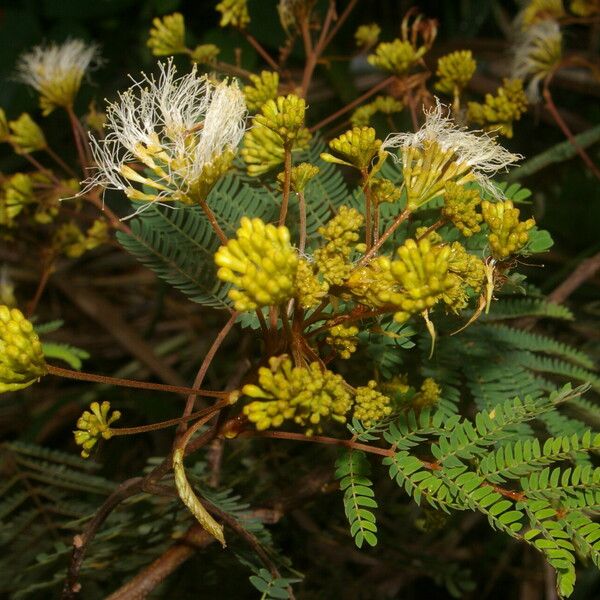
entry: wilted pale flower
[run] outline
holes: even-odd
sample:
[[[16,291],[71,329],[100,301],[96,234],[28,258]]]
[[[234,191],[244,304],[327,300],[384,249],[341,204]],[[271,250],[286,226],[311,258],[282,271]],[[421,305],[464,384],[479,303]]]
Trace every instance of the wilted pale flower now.
[[[119,95],[118,101],[109,105],[105,126],[107,133],[104,139],[91,138],[94,157],[99,171],[89,183],[124,191],[130,199],[141,201],[179,201],[190,205],[203,200],[216,181],[229,167],[245,129],[246,106],[243,95],[236,83],[221,82],[215,85],[205,77],[198,75],[195,65],[189,74],[178,77],[173,62],[159,64],[160,74],[158,78],[144,75],[141,81]],[[132,168],[131,163],[140,163],[153,174],[149,175]],[[149,187],[151,192],[134,188],[135,183]]]
[[[543,20],[533,25],[522,34],[515,45],[511,77],[525,81],[530,80],[527,90],[527,95],[531,103],[539,101],[539,83],[560,60],[562,55],[562,35],[558,23],[551,20]]]
[[[37,46],[27,53],[21,56],[17,65],[17,75],[19,80],[37,90],[40,94],[40,105],[44,115],[49,115],[56,107],[71,107],[80,87],[83,76],[88,69],[99,63],[98,46],[94,44],[86,44],[83,40],[73,39],[61,44],[52,43],[46,46]]]
[[[522,157],[510,152],[496,142],[494,138],[482,131],[469,131],[464,127],[459,127],[448,117],[443,115],[443,105],[438,101],[435,108],[426,113],[426,122],[417,133],[397,133],[389,135],[381,149],[400,148],[400,159],[402,163],[409,208],[415,209],[444,192],[447,184],[452,181],[461,185],[473,180],[494,196],[499,196],[500,192],[491,181],[491,176],[513,164]]]

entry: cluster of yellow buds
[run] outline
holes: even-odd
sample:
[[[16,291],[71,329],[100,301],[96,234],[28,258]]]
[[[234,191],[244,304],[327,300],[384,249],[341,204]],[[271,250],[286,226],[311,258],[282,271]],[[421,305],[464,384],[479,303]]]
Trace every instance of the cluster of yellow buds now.
[[[563,0],[530,0],[519,16],[523,30],[543,20],[557,20],[567,15],[563,5]]]
[[[300,259],[298,265],[296,277],[296,297],[301,307],[306,309],[316,307],[328,292],[329,286],[326,281],[321,281],[315,273],[312,264],[304,259]]]
[[[328,153],[322,153],[321,157],[324,161],[355,167],[360,170],[368,169],[372,161],[379,153],[382,145],[382,141],[377,139],[375,129],[371,127],[355,127],[336,138],[332,139],[329,143],[330,148],[341,155],[344,159],[341,159]]]
[[[289,231],[285,226],[276,227],[271,224],[266,224],[258,218],[250,219],[242,216],[236,239],[230,240],[215,253],[215,262],[220,267],[217,273],[218,279],[232,283],[236,288],[229,290],[229,296],[238,311],[249,311],[263,306],[278,305],[288,300],[294,295],[297,268],[299,259],[297,253],[291,245]]]
[[[304,191],[308,182],[312,179],[319,173],[320,169],[316,166],[309,163],[301,163],[291,168],[290,181],[291,188],[294,192],[302,194]],[[279,173],[277,179],[283,184],[285,177],[285,173]]]
[[[110,410],[110,404],[107,400],[101,403],[95,402],[90,403],[90,411],[84,411],[77,421],[77,430],[73,431],[76,444],[82,447],[81,456],[84,458],[88,458],[92,449],[98,442],[101,438],[107,440],[114,435],[109,426],[121,417],[120,411],[115,410],[109,416]]]
[[[254,123],[244,137],[244,146],[241,152],[242,157],[248,166],[248,173],[253,176],[260,175],[284,162],[286,146],[290,151],[306,148],[310,142],[311,134],[304,125],[304,120],[306,107],[304,99],[292,94],[286,97],[280,96],[273,100],[269,100],[262,105],[260,113],[254,117]]]
[[[371,191],[374,202],[378,204],[389,202],[389,203],[396,202],[402,197],[402,189],[394,184],[391,180],[384,178],[374,178],[371,182]]]
[[[348,359],[357,350],[359,328],[355,326],[336,325],[330,328],[325,341],[341,358]]]
[[[529,238],[528,231],[534,227],[536,221],[532,218],[523,221],[519,221],[520,210],[514,207],[512,200],[507,200],[494,203],[487,201],[482,201],[482,211],[483,217],[489,228],[488,241],[494,258],[502,260],[517,252],[524,247]]]
[[[480,231],[481,227],[482,217],[477,211],[477,207],[481,204],[481,197],[478,190],[474,189],[470,189],[452,182],[446,185],[444,196],[444,205],[441,212],[443,216],[451,221],[455,226],[465,237],[469,237]]]
[[[357,28],[357,29],[354,35],[357,47],[363,49],[369,48],[375,45],[378,40],[382,29],[375,23],[362,25]]]
[[[470,50],[462,50],[453,52],[440,58],[438,62],[436,75],[439,77],[439,81],[435,84],[435,89],[440,92],[448,95],[459,96],[471,79],[476,69],[476,63]]]
[[[376,99],[369,103],[363,105],[356,109],[351,116],[350,121],[354,127],[368,126],[375,115],[379,113],[389,116],[393,114],[401,112],[404,108],[404,104],[400,101],[391,96],[378,96]]]
[[[513,121],[518,121],[527,110],[528,104],[528,99],[523,87],[523,81],[519,79],[504,79],[502,86],[498,88],[496,95],[486,94],[485,103],[469,102],[467,114],[469,121],[483,126],[486,130],[499,133],[510,138],[513,134]]]
[[[485,264],[483,260],[467,251],[463,245],[459,242],[453,242],[450,244],[449,271],[459,277],[461,281],[461,288],[463,283],[469,286],[476,292],[480,292],[485,276]]]
[[[222,27],[231,26],[239,29],[243,29],[250,23],[250,19],[247,6],[247,0],[223,0],[214,8],[221,13],[220,26]]]
[[[153,55],[158,56],[165,56],[187,52],[185,41],[185,24],[183,15],[177,12],[160,18],[156,17],[153,21],[153,26],[150,31],[150,36],[147,42],[148,47],[151,49]]]
[[[63,253],[70,258],[76,258],[81,256],[87,251],[91,250],[107,242],[109,238],[109,231],[107,222],[99,219],[94,221],[85,233],[73,222],[64,223],[55,231],[52,242],[52,245],[55,251]]]
[[[433,245],[426,237],[418,241],[409,238],[397,251],[398,259],[391,262],[390,269],[391,273],[400,286],[401,292],[390,292],[388,302],[400,309],[394,316],[395,320],[399,322],[404,322],[412,315],[428,310],[434,306],[455,283],[449,271],[450,250],[449,246]]]
[[[35,122],[28,113],[22,113],[19,118],[8,123],[11,131],[12,132],[8,139],[14,146],[17,153],[29,153],[47,148],[47,143],[43,131]]]
[[[18,309],[9,307],[5,305],[0,305],[0,393],[15,391],[27,387],[33,383],[47,372],[42,346],[33,326]]]
[[[588,17],[593,15],[600,14],[600,0],[572,0],[570,6],[570,10],[575,14],[584,17]]]
[[[23,210],[27,205],[35,203],[35,199],[32,176],[22,173],[15,173],[2,182],[2,193],[0,196],[0,225],[7,227],[13,227],[15,224],[15,219]]]
[[[416,408],[424,408],[430,406],[435,406],[438,402],[441,396],[441,388],[433,378],[426,378],[423,382],[420,389],[413,397],[411,403]]]
[[[244,407],[244,414],[261,430],[279,426],[286,420],[291,420],[303,427],[308,426],[307,435],[312,434],[315,426],[319,426],[323,419],[332,419],[341,423],[346,422],[346,416],[352,405],[352,397],[342,377],[328,370],[323,370],[316,361],[305,367],[293,367],[290,359],[284,355],[270,358],[269,363],[270,368],[260,367],[258,374],[258,385],[248,384],[243,387],[242,393],[257,400]]]
[[[251,74],[250,79],[253,85],[246,85],[242,90],[245,97],[247,107],[251,111],[259,110],[268,100],[276,100],[279,86],[279,76],[277,72],[263,70],[259,75]]]
[[[356,388],[355,403],[353,413],[353,417],[361,421],[367,427],[391,414],[392,410],[390,398],[377,390],[377,382],[371,379],[366,386],[361,386]]]
[[[341,206],[339,212],[326,225],[319,228],[318,232],[328,241],[324,246],[315,250],[314,255],[315,261],[326,282],[333,285],[341,285],[350,274],[352,267],[348,259],[355,248],[360,237],[358,232],[364,221],[363,215],[357,209]]]
[[[217,58],[221,50],[214,44],[200,44],[190,51],[190,58],[192,62],[200,64],[213,65]]]
[[[355,268],[345,282],[345,286],[349,289],[352,294],[360,303],[374,308],[378,308],[390,303],[390,295],[401,291],[399,284],[391,273],[391,260],[383,255],[372,260],[365,265]]]
[[[408,41],[397,39],[392,42],[388,42],[380,43],[377,47],[374,54],[369,55],[367,59],[369,63],[375,67],[392,73],[397,76],[402,76],[407,74],[410,70],[421,58],[426,53],[427,49],[425,45],[417,49]]]

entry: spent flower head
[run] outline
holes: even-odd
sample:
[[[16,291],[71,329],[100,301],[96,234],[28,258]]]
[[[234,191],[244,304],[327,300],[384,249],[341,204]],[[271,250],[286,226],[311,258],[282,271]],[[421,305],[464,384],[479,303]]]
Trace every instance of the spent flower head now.
[[[17,64],[17,76],[19,80],[37,90],[40,94],[40,106],[44,115],[49,115],[56,107],[71,107],[86,72],[99,63],[99,50],[97,44],[89,44],[79,39],[73,39],[60,44],[52,43],[45,46],[37,46],[21,56]]]
[[[141,81],[119,95],[119,99],[108,107],[106,125],[107,134],[102,140],[91,136],[93,154],[99,170],[91,182],[109,189],[123,190],[131,200],[150,201],[179,201],[190,205],[204,199],[215,182],[229,167],[245,130],[246,109],[243,95],[236,83],[222,82],[215,84],[197,73],[196,66],[186,75],[178,77],[175,66],[170,62],[159,64],[159,77],[144,75]],[[131,167],[131,163],[140,163],[153,174],[146,175]],[[137,189],[134,184],[142,184],[153,190],[149,192]]]
[[[384,149],[399,148],[408,200],[409,209],[415,209],[432,199],[444,193],[447,183],[452,182],[462,184],[472,181],[477,182],[481,187],[495,196],[501,195],[498,189],[491,181],[492,176],[517,162],[521,157],[508,151],[485,132],[468,130],[464,127],[457,126],[449,117],[444,115],[443,107],[438,101],[435,108],[426,113],[426,121],[417,133],[397,133],[389,135],[383,144]]]

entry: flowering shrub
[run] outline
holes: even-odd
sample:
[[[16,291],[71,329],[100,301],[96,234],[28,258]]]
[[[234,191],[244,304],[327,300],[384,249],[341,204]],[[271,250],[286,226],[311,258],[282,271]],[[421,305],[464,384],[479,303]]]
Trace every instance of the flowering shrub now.
[[[17,62],[18,78],[38,93],[42,117],[62,110],[72,129],[78,166],[56,155],[40,121],[26,113],[12,119],[0,112],[0,139],[28,162],[28,169],[1,177],[0,234],[6,240],[39,244],[42,256],[40,286],[24,315],[4,288],[0,308],[0,392],[43,390],[52,376],[90,381],[90,392],[75,403],[90,406],[73,419],[74,442],[87,460],[119,438],[173,428],[164,457],[118,487],[72,475],[74,490],[96,485],[108,496],[90,521],[78,521],[63,597],[96,597],[87,585],[103,567],[102,525],[120,504],[124,505],[110,541],[119,553],[130,554],[123,531],[130,527],[140,496],[148,529],[139,529],[160,556],[154,564],[146,553],[126,575],[142,572],[112,597],[141,596],[142,580],[161,581],[166,539],[174,536],[197,548],[241,537],[253,553],[238,554],[263,598],[293,598],[297,572],[278,550],[265,525],[269,520],[249,492],[250,507],[221,486],[231,485],[282,440],[330,449],[332,454],[301,455],[300,468],[324,467],[328,477],[298,502],[340,487],[349,535],[359,549],[390,546],[394,530],[443,516],[469,510],[483,516],[494,530],[541,554],[553,570],[559,597],[573,594],[579,558],[600,566],[600,525],[593,520],[600,504],[600,472],[590,455],[600,450],[597,406],[581,396],[600,384],[590,359],[577,349],[530,332],[524,318],[570,316],[527,283],[521,264],[551,247],[550,233],[539,229],[526,201],[529,190],[503,180],[525,158],[505,145],[529,107],[561,66],[563,2],[529,2],[517,17],[512,71],[495,93],[473,95],[469,86],[477,70],[477,53],[464,49],[430,60],[439,24],[411,10],[402,21],[399,38],[382,41],[378,24],[362,24],[354,34],[358,53],[383,78],[361,98],[316,124],[312,116],[311,81],[329,42],[348,15],[308,0],[280,0],[277,10],[287,42],[278,61],[251,35],[252,8],[245,0],[224,0],[216,5],[221,27],[234,29],[251,43],[264,63],[255,74],[222,60],[216,44],[187,47],[187,23],[180,12],[153,19],[147,46],[157,59],[155,74],[132,75],[134,84],[84,119],[75,113],[76,99],[89,68],[101,64],[99,47],[75,40],[33,48]],[[191,301],[180,317],[192,320],[198,312],[225,323],[200,353],[190,348],[197,374],[189,387],[151,352],[142,352],[145,365],[170,380],[163,384],[80,372],[84,352],[63,343],[39,342],[54,328],[39,324],[47,281],[65,262],[118,246]],[[187,402],[173,418],[125,427],[130,401],[99,399],[108,385],[184,395]],[[308,54],[299,79],[286,63],[297,36]],[[443,576],[453,596],[470,588],[472,581],[463,573]],[[260,491],[278,488],[276,467],[255,478]],[[573,2],[568,10],[584,19],[597,13],[594,3]],[[289,509],[284,500],[270,503],[271,523]],[[139,350],[124,321],[115,334]],[[65,545],[39,559],[55,564]],[[233,464],[221,483],[223,452]],[[172,55],[190,58],[190,68],[177,66]],[[65,460],[71,469],[88,469],[72,457]],[[568,406],[579,408],[578,418],[565,415]],[[511,327],[497,322],[518,317]],[[236,335],[236,349],[224,349]]]

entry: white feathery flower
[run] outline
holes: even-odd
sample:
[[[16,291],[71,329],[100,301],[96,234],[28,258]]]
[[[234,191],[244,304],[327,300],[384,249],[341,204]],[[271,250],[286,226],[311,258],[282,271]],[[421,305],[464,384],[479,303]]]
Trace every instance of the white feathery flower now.
[[[558,23],[549,19],[538,22],[525,31],[517,38],[515,46],[511,77],[521,79],[525,81],[530,80],[527,90],[527,94],[530,102],[536,103],[540,100],[539,85],[541,81],[560,60],[562,56],[562,34]]]
[[[426,121],[417,133],[396,133],[388,135],[381,149],[399,148],[401,156],[395,158],[402,161],[404,180],[411,208],[417,208],[444,192],[445,185],[450,182],[462,184],[472,181],[477,183],[484,189],[496,197],[501,197],[501,192],[491,181],[492,176],[517,162],[522,156],[512,153],[496,142],[495,138],[482,131],[470,131],[465,127],[458,127],[444,112],[444,107],[436,98],[436,107],[425,113]]]
[[[60,44],[52,43],[45,46],[37,46],[21,56],[17,64],[17,79],[35,89],[40,93],[40,104],[45,116],[58,107],[68,107],[72,105],[86,71],[100,63],[98,44],[89,44],[79,39],[73,39]]]
[[[143,75],[142,79],[120,95],[118,100],[108,106],[105,127],[109,133],[102,139],[91,138],[93,154],[99,171],[89,183],[111,189],[123,190],[131,200],[149,201],[175,200],[190,204],[204,197],[219,176],[227,170],[245,130],[246,107],[243,94],[236,83],[221,82],[215,85],[204,76],[199,76],[195,66],[189,74],[179,77],[173,62],[159,63],[160,73],[158,77]],[[152,172],[151,177],[131,167],[139,162]],[[151,194],[135,188],[134,183],[146,185],[154,190]]]

